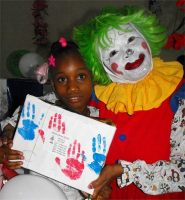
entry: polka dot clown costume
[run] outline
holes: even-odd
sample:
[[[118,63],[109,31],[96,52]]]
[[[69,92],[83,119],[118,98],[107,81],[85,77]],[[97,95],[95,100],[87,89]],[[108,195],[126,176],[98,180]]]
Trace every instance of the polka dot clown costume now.
[[[166,31],[164,27],[160,25],[156,17],[147,11],[135,7],[125,6],[124,8],[118,9],[111,8],[103,10],[101,14],[91,19],[86,23],[74,29],[74,39],[78,43],[80,50],[93,74],[95,85],[95,93],[98,101],[91,102],[100,109],[100,118],[110,118],[118,127],[107,157],[106,164],[113,164],[117,162],[121,163],[124,172],[122,176],[112,183],[112,192],[111,199],[185,199],[185,181],[185,122],[184,124],[185,116],[185,85],[183,79],[183,69],[180,63],[175,61],[169,62],[165,62],[159,57],[160,51],[166,41]]]

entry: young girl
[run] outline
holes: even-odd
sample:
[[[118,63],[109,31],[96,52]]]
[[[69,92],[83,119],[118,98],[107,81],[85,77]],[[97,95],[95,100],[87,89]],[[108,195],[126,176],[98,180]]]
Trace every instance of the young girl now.
[[[48,60],[48,64],[42,65],[37,71],[38,76],[47,77],[47,73],[48,71],[51,82],[52,87],[54,92],[45,96],[43,99],[48,102],[53,103],[66,109],[83,115],[88,116],[97,117],[98,111],[91,107],[87,106],[89,102],[93,90],[93,86],[91,77],[91,73],[88,69],[82,57],[79,52],[76,44],[71,41],[67,42],[63,36],[60,40],[52,44],[51,49]],[[78,190],[75,189],[61,183],[54,181],[63,191],[66,195],[68,199],[72,200],[73,199],[83,199],[83,197]],[[14,115],[14,123],[18,118],[18,114],[16,118]],[[19,166],[21,168],[21,162]]]
[[[52,87],[58,100],[56,103],[64,108],[78,113],[83,115],[90,116],[90,112],[87,106],[91,96],[93,88],[91,77],[91,74],[86,65],[80,54],[76,45],[72,42],[66,42],[64,38],[61,38],[60,40],[52,45],[49,59],[49,66],[50,64],[49,70],[51,77],[51,81]]]

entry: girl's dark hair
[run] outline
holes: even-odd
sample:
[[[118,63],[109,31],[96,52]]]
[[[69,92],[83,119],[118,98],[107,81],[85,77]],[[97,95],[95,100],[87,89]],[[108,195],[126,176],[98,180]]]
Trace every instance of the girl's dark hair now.
[[[51,45],[51,47],[50,52],[48,58],[51,56],[54,57],[55,61],[55,66],[56,64],[58,59],[64,59],[66,57],[70,56],[74,55],[72,56],[77,56],[82,58],[81,53],[80,54],[78,46],[75,42],[71,41],[66,41],[66,45],[65,46],[61,46],[63,45],[58,41],[57,41],[55,42]],[[56,68],[52,66],[50,66],[49,67],[49,76],[51,79],[53,75],[53,71],[54,72]],[[50,65],[50,63],[48,64]]]
[[[52,55],[53,55],[56,60],[60,57],[60,58],[64,56],[64,57],[70,55],[76,55],[81,56],[80,51],[79,53],[79,49],[77,45],[77,44],[72,41],[67,41],[67,45],[64,47],[61,45],[59,41],[54,42],[51,46],[51,47],[50,51],[49,56]]]

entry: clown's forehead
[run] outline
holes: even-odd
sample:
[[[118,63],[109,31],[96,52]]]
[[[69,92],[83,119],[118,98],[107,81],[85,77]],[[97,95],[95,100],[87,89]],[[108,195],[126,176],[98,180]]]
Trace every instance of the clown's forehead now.
[[[115,36],[115,34],[122,35],[127,33],[130,32],[136,31],[134,27],[132,26],[134,25],[132,25],[128,23],[128,24],[121,25],[120,27],[121,29],[110,28],[108,32],[108,35],[111,36]]]
[[[130,32],[134,30],[133,25],[132,26],[129,22],[128,24],[124,24],[120,26],[120,29],[110,28],[108,32],[109,35],[110,33],[110,35],[114,32],[116,31],[117,32],[120,34],[124,34],[126,32]]]
[[[116,39],[120,37],[123,37],[122,40],[123,38],[124,40],[124,36],[126,41],[130,35],[130,34],[134,34],[136,36],[141,36],[143,37],[137,29],[138,28],[133,27],[135,26],[129,23],[127,24],[121,25],[120,27],[121,29],[110,28],[108,32],[108,41],[107,41],[111,46],[114,45],[112,46],[116,45]]]

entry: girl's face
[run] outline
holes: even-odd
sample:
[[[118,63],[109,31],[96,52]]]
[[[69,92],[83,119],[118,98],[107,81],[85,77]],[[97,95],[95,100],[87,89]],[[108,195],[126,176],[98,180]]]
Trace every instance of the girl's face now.
[[[91,74],[87,68],[84,62],[81,57],[75,56],[71,56],[69,57],[63,58],[59,60],[56,64],[56,68],[54,72],[52,83],[54,89],[57,96],[61,102],[63,104],[69,109],[79,113],[83,114],[87,108],[87,105],[90,99],[92,91],[93,86],[92,85]]]
[[[122,26],[123,29],[127,31],[124,32],[116,29],[112,29],[108,32],[109,42],[110,43],[109,48],[103,49],[99,48],[99,54],[104,68],[110,78],[113,82],[126,83],[133,83],[144,78],[152,69],[152,60],[151,56],[150,49],[146,41],[140,33],[130,24],[127,24]]]

